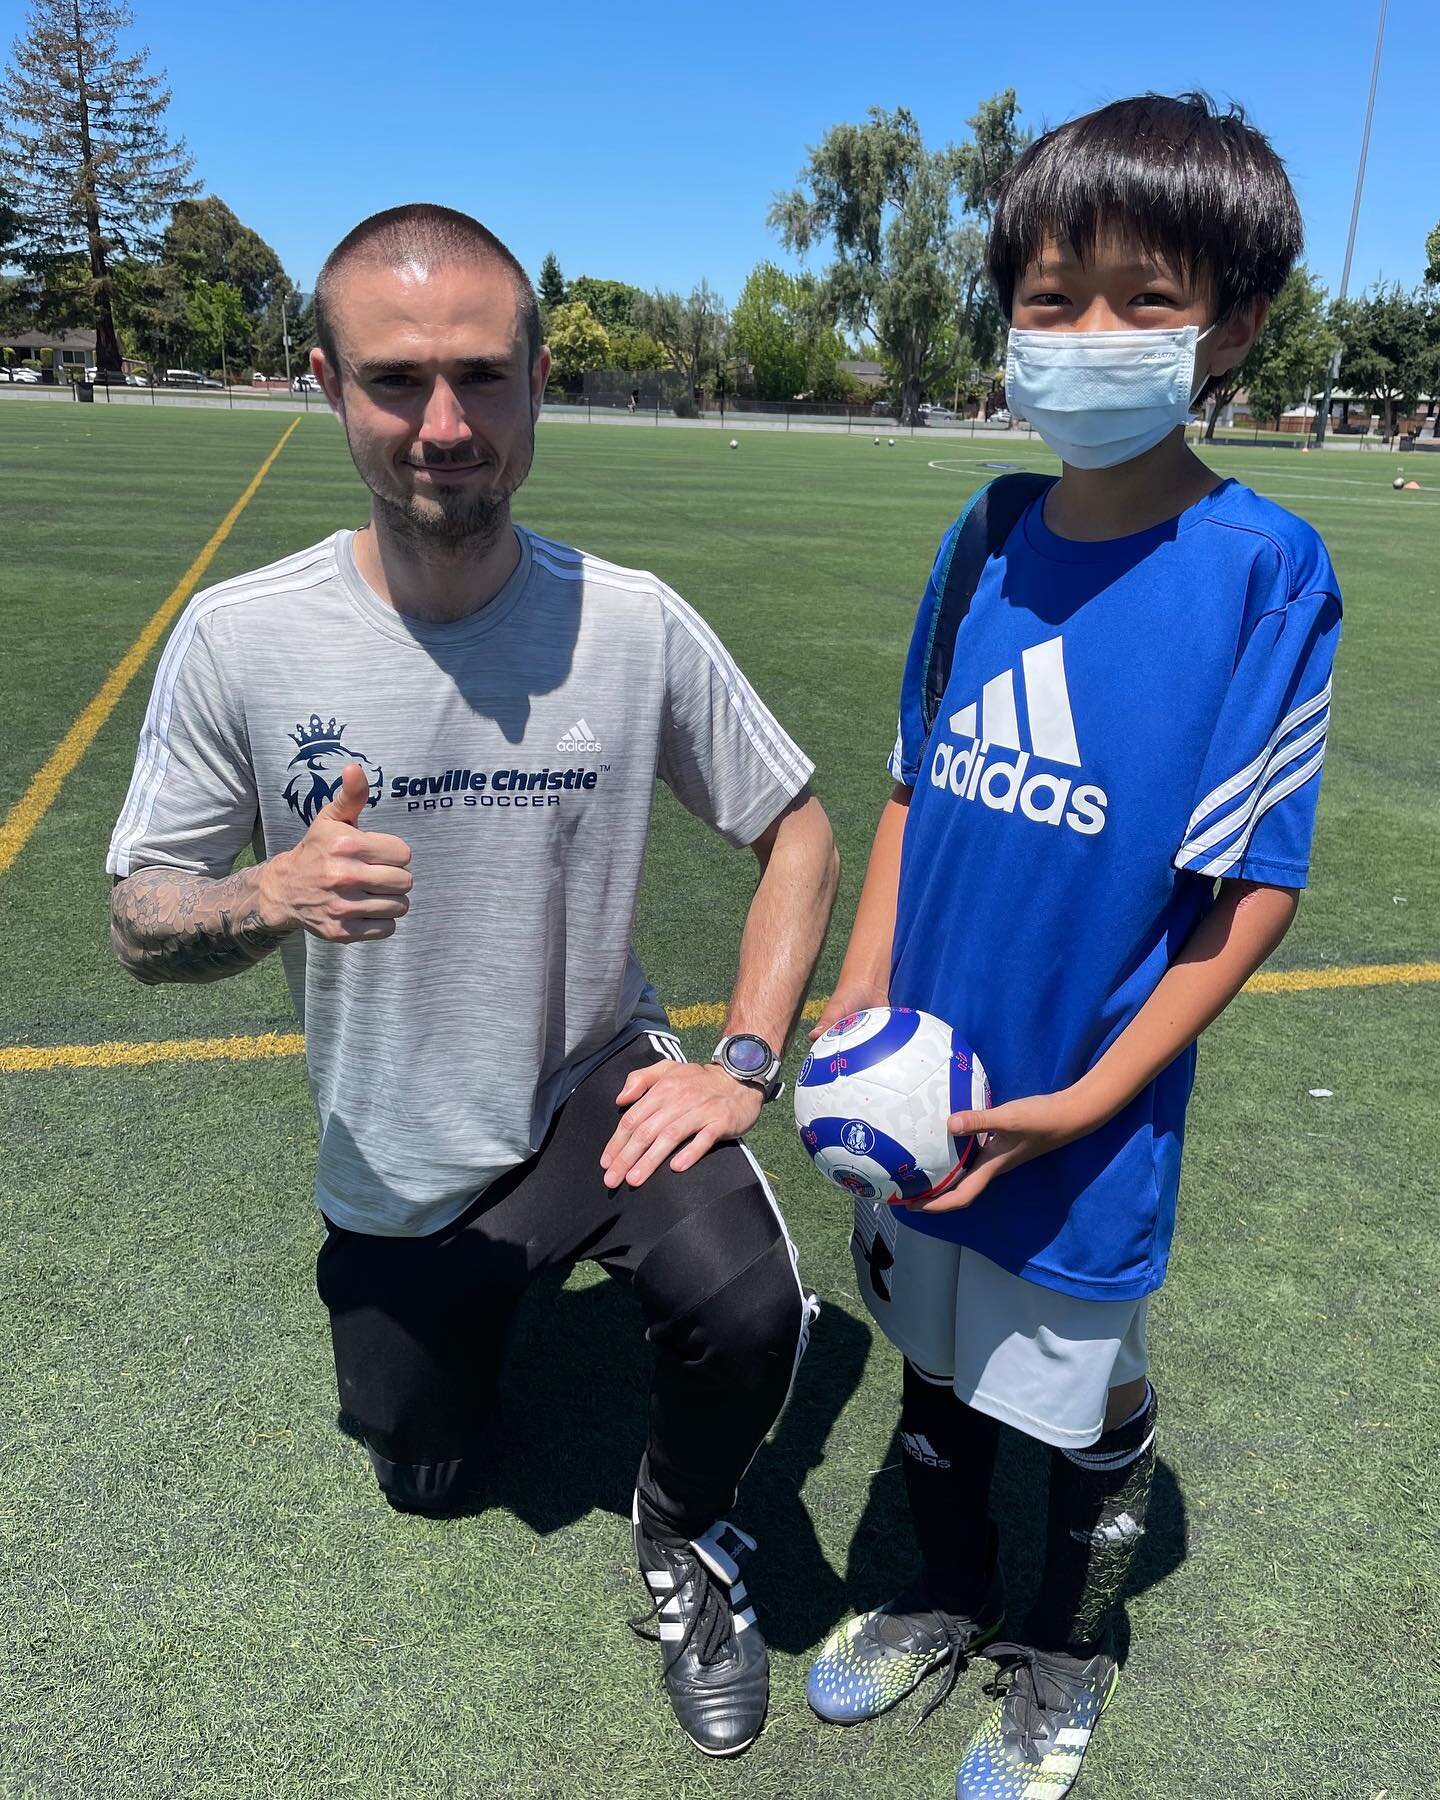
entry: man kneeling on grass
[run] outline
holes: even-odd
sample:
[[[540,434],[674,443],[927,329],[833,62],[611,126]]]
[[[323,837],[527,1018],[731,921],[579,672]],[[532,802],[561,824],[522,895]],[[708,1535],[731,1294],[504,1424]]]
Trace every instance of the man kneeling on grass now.
[[[742,1138],[771,1098],[833,902],[838,866],[828,821],[808,786],[812,770],[703,621],[654,575],[609,564],[511,524],[510,500],[529,472],[549,361],[529,280],[506,248],[472,218],[435,206],[404,206],[363,221],[330,255],[316,285],[318,375],[372,499],[369,522],[193,599],[162,656],[129,795],[111,844],[114,948],[142,981],[209,981],[243,971],[278,947],[304,1028],[321,1133],[315,1189],[326,1227],[317,1283],[330,1315],[342,1408],[362,1435],[384,1494],[406,1511],[452,1511],[498,1455],[492,1419],[508,1323],[523,1287],[540,1268],[591,1258],[636,1293],[656,1355],[649,1437],[634,1496],[634,1536],[672,1705],[691,1741],[713,1756],[740,1752],[762,1728],[769,1661],[737,1564],[754,1542],[725,1521],[741,1478],[784,1403],[814,1315],[782,1217]],[[629,944],[657,772],[687,808],[759,862],[725,1034],[709,1064],[689,1065]],[[230,873],[253,840],[259,861]]]

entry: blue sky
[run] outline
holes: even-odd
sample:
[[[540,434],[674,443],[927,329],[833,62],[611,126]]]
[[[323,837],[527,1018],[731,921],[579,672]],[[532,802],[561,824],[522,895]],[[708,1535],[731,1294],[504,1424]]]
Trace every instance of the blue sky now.
[[[709,14],[678,5],[445,5],[436,0],[320,0],[308,5],[249,0],[242,10],[178,0],[134,0],[137,36],[171,75],[173,127],[187,138],[201,179],[276,248],[293,279],[308,291],[326,250],[364,214],[409,199],[437,200],[475,213],[501,235],[533,273],[551,248],[565,270],[687,290],[703,275],[731,301],[755,261],[780,251],[764,220],[774,191],[794,184],[807,150],[834,121],[860,118],[869,104],[910,106],[932,144],[959,137],[981,98],[1013,84],[1029,125],[1052,123],[1132,91],[1200,86],[1241,101],[1285,156],[1307,220],[1307,259],[1332,292],[1339,286],[1379,0],[1273,0],[1247,7],[1138,8],[1131,0],[977,7],[960,0],[927,1],[893,13],[843,0],[824,6],[734,0]],[[1381,276],[1411,285],[1422,273],[1424,236],[1440,216],[1435,129],[1440,78],[1440,7],[1431,0],[1392,0],[1351,291]],[[0,46],[22,28],[24,6],[0,0]]]

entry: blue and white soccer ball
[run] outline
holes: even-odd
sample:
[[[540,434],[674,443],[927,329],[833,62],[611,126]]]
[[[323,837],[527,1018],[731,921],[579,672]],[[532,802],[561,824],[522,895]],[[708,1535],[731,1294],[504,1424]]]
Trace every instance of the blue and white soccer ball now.
[[[904,1008],[871,1008],[841,1019],[817,1040],[803,1064],[795,1088],[795,1113],[802,1143],[820,1172],[838,1186],[861,1199],[894,1203],[921,1198],[947,1183],[973,1159],[977,1146],[974,1137],[954,1140],[947,1129],[949,1115],[990,1106],[989,1082],[979,1058],[959,1034],[931,1014]]]

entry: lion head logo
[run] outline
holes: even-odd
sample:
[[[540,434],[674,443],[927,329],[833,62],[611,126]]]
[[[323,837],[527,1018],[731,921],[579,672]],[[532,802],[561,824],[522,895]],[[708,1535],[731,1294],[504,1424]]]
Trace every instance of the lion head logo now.
[[[286,802],[307,827],[337,792],[344,767],[351,762],[360,764],[369,782],[369,806],[377,805],[383,790],[383,770],[362,752],[343,742],[347,726],[339,723],[333,715],[326,722],[312,712],[308,727],[300,723],[290,735],[299,748],[288,764],[291,773],[282,794]]]

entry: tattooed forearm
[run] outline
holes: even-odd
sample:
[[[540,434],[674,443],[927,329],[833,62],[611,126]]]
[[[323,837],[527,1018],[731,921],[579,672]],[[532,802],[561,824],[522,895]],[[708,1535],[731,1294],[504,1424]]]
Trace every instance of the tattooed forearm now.
[[[278,946],[289,931],[266,923],[261,907],[260,869],[257,865],[219,881],[158,867],[145,869],[120,881],[112,890],[111,942],[119,961],[143,983],[206,983],[246,970]]]

